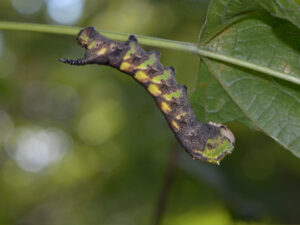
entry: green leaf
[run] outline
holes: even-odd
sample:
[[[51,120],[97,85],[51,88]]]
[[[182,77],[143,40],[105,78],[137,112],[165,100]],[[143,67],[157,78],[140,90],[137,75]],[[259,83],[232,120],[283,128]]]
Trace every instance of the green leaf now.
[[[261,130],[299,157],[300,157],[300,88],[295,84],[266,76],[262,73],[213,60],[205,58],[200,63],[199,76],[195,91],[192,97],[192,103],[198,115],[208,121],[213,120],[219,122],[237,121],[245,123],[249,127],[255,127]],[[203,35],[202,44],[207,43],[202,48],[259,65],[278,71],[283,72],[288,76],[300,78],[300,31],[296,26],[285,20],[271,16],[264,10],[256,11],[254,1],[230,1],[233,7],[228,7],[223,15],[218,7],[222,1],[214,1],[210,6],[206,24],[202,34]],[[222,15],[227,18],[230,12],[232,16],[222,24],[217,22],[216,15]],[[244,9],[239,7],[242,2],[248,6]]]
[[[208,12],[207,14],[205,23],[201,30],[199,39],[199,43],[203,44],[208,42],[212,38],[216,35],[229,24],[234,22],[234,21],[244,17],[247,17],[249,13],[252,13],[253,11],[261,9],[261,8],[255,1],[251,0],[233,0],[235,1],[227,0],[222,1],[220,0],[211,0],[209,6]]]
[[[226,92],[222,87],[218,81],[211,76],[213,76],[210,72],[207,66],[201,60],[199,70],[199,75],[201,78],[199,82],[197,82],[198,87],[196,87],[195,91],[191,99],[191,102],[196,113],[200,120],[206,122],[213,121],[219,123],[233,122],[234,121],[243,123],[252,128],[255,126],[240,109],[231,99]]]
[[[202,30],[201,39],[201,43],[205,43],[209,41],[209,38],[216,34],[226,26],[241,18],[246,17],[250,14],[256,11],[264,9],[270,13],[274,16],[288,20],[300,28],[300,4],[293,0],[221,0],[212,0],[210,3],[205,25]]]
[[[299,28],[300,28],[300,6],[298,1],[298,3],[294,0],[256,0],[257,3],[266,10],[272,15],[280,18],[289,20],[291,22]]]

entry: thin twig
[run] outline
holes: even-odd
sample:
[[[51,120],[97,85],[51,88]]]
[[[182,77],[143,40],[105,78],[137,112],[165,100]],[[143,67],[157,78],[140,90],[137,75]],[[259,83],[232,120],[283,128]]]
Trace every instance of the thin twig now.
[[[153,218],[153,225],[160,225],[165,211],[172,186],[173,183],[175,179],[178,157],[178,145],[177,143],[173,145],[173,147],[170,152],[168,162],[167,160],[167,165],[164,177],[163,178],[163,185],[160,191],[156,205]]]

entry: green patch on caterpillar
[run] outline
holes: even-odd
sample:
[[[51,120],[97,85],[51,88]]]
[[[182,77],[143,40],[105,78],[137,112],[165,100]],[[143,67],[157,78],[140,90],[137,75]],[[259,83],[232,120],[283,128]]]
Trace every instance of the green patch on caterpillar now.
[[[234,136],[230,130],[224,125],[211,122],[205,124],[198,120],[191,106],[187,97],[187,87],[176,82],[174,67],[166,67],[161,64],[159,60],[160,55],[158,51],[153,51],[148,53],[139,46],[137,39],[134,35],[130,35],[128,40],[124,43],[111,40],[100,34],[92,27],[88,27],[81,30],[77,36],[77,40],[80,45],[86,49],[85,56],[80,59],[59,59],[59,61],[72,65],[83,65],[92,64],[107,65],[117,69],[129,75],[142,85],[154,99],[156,103],[162,112],[171,129],[182,146],[194,159],[199,159],[205,162],[219,164],[222,159],[233,151],[235,140]]]

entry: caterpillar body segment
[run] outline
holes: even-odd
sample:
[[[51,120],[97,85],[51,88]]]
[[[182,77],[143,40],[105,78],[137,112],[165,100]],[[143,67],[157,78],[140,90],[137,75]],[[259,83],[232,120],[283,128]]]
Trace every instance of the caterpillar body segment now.
[[[100,34],[92,27],[88,27],[81,30],[77,37],[78,43],[87,50],[83,59],[76,60],[60,59],[60,61],[71,65],[82,65],[91,64],[108,65],[117,69],[129,75],[142,85],[155,100],[166,119],[169,125],[179,142],[192,157],[207,162],[218,164],[226,155],[231,153],[234,147],[235,140],[231,131],[224,125],[211,122],[204,124],[198,120],[187,98],[187,88],[176,81],[175,75],[175,71],[173,67],[166,67],[161,64],[159,60],[160,55],[158,51],[153,51],[148,53],[139,46],[137,39],[134,35],[130,35],[128,40],[124,43],[122,43],[110,40]]]

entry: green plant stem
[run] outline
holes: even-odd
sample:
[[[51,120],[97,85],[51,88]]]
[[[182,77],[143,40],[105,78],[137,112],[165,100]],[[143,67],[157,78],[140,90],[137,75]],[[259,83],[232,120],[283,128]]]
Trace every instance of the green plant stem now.
[[[195,43],[183,42],[145,36],[141,35],[137,35],[139,41],[142,45],[146,45],[154,47],[164,48],[188,52],[204,57],[210,58],[212,59],[250,69],[256,71],[281,79],[300,85],[300,78],[281,72],[266,67],[225,55],[214,52],[201,48]],[[78,33],[81,28],[79,27],[62,26],[54,25],[38,24],[28,23],[8,22],[4,22],[0,21],[0,29],[5,30],[12,30],[29,31],[49,33],[55,34],[74,35]],[[122,33],[111,32],[100,30],[99,32],[109,38],[115,40],[120,41],[124,41],[128,39],[128,34]]]

